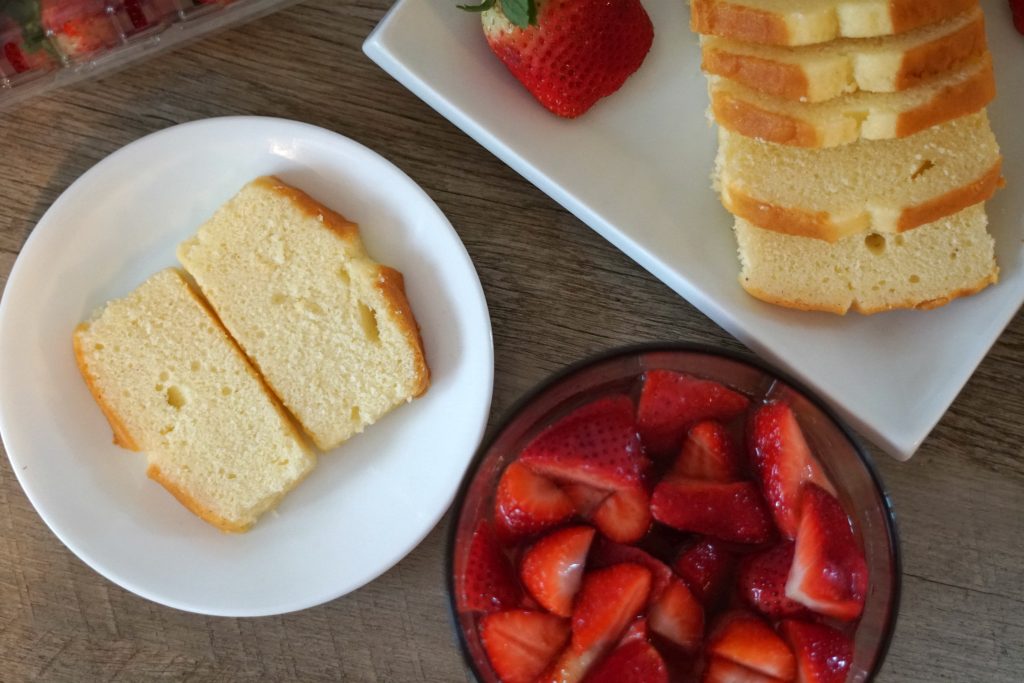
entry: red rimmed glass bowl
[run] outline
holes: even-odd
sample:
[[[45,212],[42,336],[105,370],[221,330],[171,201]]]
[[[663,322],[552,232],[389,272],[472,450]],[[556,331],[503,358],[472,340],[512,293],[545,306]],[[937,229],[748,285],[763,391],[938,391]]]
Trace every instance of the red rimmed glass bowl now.
[[[479,628],[483,612],[467,609],[463,596],[470,542],[481,521],[494,518],[496,488],[504,470],[539,433],[576,409],[605,396],[627,394],[637,401],[646,373],[655,370],[669,370],[720,383],[751,398],[752,405],[765,402],[785,402],[791,406],[811,450],[836,489],[837,496],[849,517],[866,560],[869,580],[863,612],[856,625],[845,630],[852,634],[853,653],[847,681],[869,681],[882,665],[894,629],[899,602],[901,567],[897,529],[891,501],[867,453],[847,427],[814,396],[769,366],[746,356],[697,345],[645,345],[613,351],[575,364],[559,372],[521,399],[479,450],[466,475],[455,504],[449,537],[446,572],[453,620],[467,664],[481,682],[500,681],[484,649]],[[511,567],[516,567],[523,546],[536,539],[528,539],[503,549]],[[698,680],[702,663],[696,662],[684,680]],[[656,542],[664,547],[665,531],[655,522],[652,532],[663,537]],[[660,557],[668,565],[672,558]]]

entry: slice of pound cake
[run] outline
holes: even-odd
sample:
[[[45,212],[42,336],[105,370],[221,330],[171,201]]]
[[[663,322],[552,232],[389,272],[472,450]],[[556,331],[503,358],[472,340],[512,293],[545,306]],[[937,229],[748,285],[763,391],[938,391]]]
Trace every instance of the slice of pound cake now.
[[[869,37],[903,33],[962,13],[976,6],[978,0],[691,0],[691,28],[697,33],[715,35],[749,42],[793,46],[820,43],[843,37]]]
[[[314,468],[315,457],[244,355],[178,271],[170,269],[155,274],[125,298],[111,302],[74,332],[73,345],[77,363],[94,397],[110,422],[117,445],[148,454],[148,475],[161,484],[194,514],[225,531],[244,532]]]
[[[949,215],[990,198],[1002,184],[1000,152],[984,111],[929,128],[907,138],[867,141],[825,149],[808,149],[760,141],[719,128],[719,150],[716,164],[717,182],[724,205],[730,212],[762,228],[830,241],[863,232],[902,232]]]
[[[179,246],[177,256],[229,330],[273,390],[321,450],[333,448],[400,405],[423,393],[429,385],[429,373],[418,328],[399,272],[374,262],[364,249],[357,226],[300,191],[271,176],[252,181],[202,225],[196,235]]]
[[[766,94],[802,102],[819,102],[859,90],[874,92],[896,92],[910,88],[987,54],[983,11],[975,5],[971,10],[941,22],[927,25],[907,33],[882,37],[858,39],[840,39],[826,43],[800,47],[761,45],[712,36],[701,36],[702,67],[707,73],[728,78]]]
[[[898,308],[935,308],[961,296],[972,294],[997,281],[998,271],[994,257],[994,241],[986,230],[987,220],[983,205],[979,203],[953,215],[900,234],[868,233],[848,236],[834,243],[783,234],[759,228],[738,217],[735,224],[741,267],[740,282],[746,291],[759,299],[789,307],[842,314],[851,308],[862,313],[873,313]]]

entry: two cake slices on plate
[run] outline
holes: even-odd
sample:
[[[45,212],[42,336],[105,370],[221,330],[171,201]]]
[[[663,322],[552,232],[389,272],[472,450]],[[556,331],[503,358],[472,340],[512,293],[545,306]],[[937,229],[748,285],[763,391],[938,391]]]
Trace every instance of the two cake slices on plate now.
[[[993,238],[988,234],[984,204],[1003,183],[1000,152],[984,110],[996,94],[982,11],[975,0],[796,0],[782,5],[764,0],[692,0],[692,28],[702,35],[702,67],[708,75],[712,114],[720,129],[714,182],[724,205],[735,217],[734,229],[739,247],[740,283],[748,293],[767,302],[804,310],[872,313],[898,308],[933,308],[982,289],[998,280]]]
[[[111,424],[117,445],[147,453],[148,473],[194,513],[224,531],[246,531],[314,468],[317,457],[299,430],[321,450],[331,450],[393,409],[426,391],[430,377],[418,328],[399,272],[373,260],[363,246],[357,226],[304,193],[270,176],[251,181],[177,250],[188,276],[174,268],[157,273],[126,297],[109,303],[73,334],[76,359],[92,393]]]

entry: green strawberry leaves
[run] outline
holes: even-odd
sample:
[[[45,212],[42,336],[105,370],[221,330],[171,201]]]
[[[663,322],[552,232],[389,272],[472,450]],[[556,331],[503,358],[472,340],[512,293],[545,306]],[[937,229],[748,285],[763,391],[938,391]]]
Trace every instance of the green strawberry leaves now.
[[[507,19],[513,24],[522,29],[526,29],[529,25],[537,25],[537,0],[500,0],[500,9]],[[459,8],[466,11],[481,12],[491,9],[498,4],[499,0],[484,0],[476,5],[458,5]]]
[[[41,10],[39,0],[0,0],[0,14],[5,14],[21,25],[24,42],[23,46],[27,51],[32,52],[48,45],[41,19]]]

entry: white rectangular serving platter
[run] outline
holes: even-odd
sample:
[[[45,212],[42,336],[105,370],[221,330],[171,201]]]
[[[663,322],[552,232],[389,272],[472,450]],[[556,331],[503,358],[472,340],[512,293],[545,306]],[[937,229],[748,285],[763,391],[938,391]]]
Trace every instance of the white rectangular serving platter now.
[[[909,459],[945,412],[1024,300],[1022,241],[1024,224],[1024,135],[1020,131],[1020,112],[1024,110],[1024,36],[1015,33],[1005,1],[983,1],[1000,93],[989,112],[1005,157],[1004,172],[1008,185],[989,205],[990,229],[996,240],[1001,279],[999,285],[931,312],[899,311],[870,316],[805,313],[769,306],[748,296],[737,283],[738,265],[730,218],[709,186],[716,138],[706,119],[707,98],[697,39],[689,30],[688,4],[683,0],[648,0],[644,3],[655,25],[655,43],[644,64],[619,91],[577,120],[562,120],[542,109],[491,53],[481,31],[479,17],[457,9],[455,0],[399,0],[364,43],[365,53],[402,84],[769,362],[781,367],[816,391],[862,434],[898,459]]]

